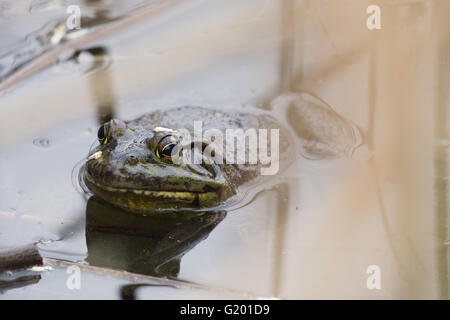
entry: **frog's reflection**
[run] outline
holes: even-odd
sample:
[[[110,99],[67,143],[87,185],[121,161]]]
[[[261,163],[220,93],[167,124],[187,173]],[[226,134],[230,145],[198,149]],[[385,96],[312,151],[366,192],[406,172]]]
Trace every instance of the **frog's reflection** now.
[[[169,215],[143,216],[129,213],[114,207],[94,196],[88,200],[86,212],[86,239],[88,250],[87,262],[91,265],[123,270],[130,272],[156,276],[177,277],[180,270],[180,263],[182,256],[207,237],[212,230],[225,218],[227,212],[223,211],[206,212],[198,214],[180,212]]]
[[[37,274],[33,272],[22,271],[17,273],[19,274],[7,277],[12,279],[5,279],[0,274],[0,294],[4,294],[6,291],[14,289],[21,288],[36,284],[41,280],[41,275]]]

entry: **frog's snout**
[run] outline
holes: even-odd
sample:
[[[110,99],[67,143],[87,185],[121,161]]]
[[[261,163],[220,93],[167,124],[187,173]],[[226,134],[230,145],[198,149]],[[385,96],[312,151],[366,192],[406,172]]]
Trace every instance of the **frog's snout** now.
[[[209,164],[202,162],[202,164],[187,164],[186,167],[192,172],[198,175],[209,178],[214,179],[216,178],[218,174],[218,170],[217,165],[213,164]]]

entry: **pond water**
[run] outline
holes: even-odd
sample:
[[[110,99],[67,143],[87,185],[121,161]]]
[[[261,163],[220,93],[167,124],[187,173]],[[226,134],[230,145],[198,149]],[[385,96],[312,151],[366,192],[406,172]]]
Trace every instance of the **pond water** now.
[[[367,2],[344,0],[339,6],[333,1],[182,1],[134,1],[121,6],[108,1],[69,1],[81,7],[82,23],[92,26],[88,33],[73,33],[75,41],[98,29],[144,10],[138,23],[123,25],[80,47],[58,52],[56,62],[11,82],[12,77],[29,63],[65,43],[45,36],[48,29],[55,38],[57,22],[66,20],[68,1],[4,1],[0,7],[0,159],[0,249],[38,242],[41,254],[49,261],[64,261],[36,274],[40,276],[18,288],[0,287],[0,299],[64,299],[269,298],[448,298],[447,161],[448,138],[444,91],[449,65],[442,42],[448,32],[436,8],[445,5],[422,1],[382,1],[383,29],[370,32],[365,25]],[[249,191],[245,203],[200,218],[175,220],[128,215],[94,198],[81,195],[76,170],[96,143],[99,124],[113,116],[128,121],[147,112],[183,105],[194,105],[247,112],[258,109],[268,111],[289,128],[294,139],[295,161],[266,184]],[[82,268],[80,289],[71,289],[67,283],[70,262]],[[132,279],[90,267],[120,270],[151,276],[147,278]],[[374,265],[381,273],[381,288],[371,289],[367,280]],[[172,281],[152,284],[151,277],[168,277]],[[435,66],[440,63],[447,69],[445,73]]]

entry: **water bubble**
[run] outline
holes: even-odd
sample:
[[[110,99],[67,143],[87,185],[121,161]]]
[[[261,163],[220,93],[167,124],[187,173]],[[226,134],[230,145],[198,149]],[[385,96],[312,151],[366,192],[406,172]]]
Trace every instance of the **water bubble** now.
[[[111,66],[112,60],[109,54],[107,49],[103,47],[97,47],[81,51],[75,55],[75,60],[79,67],[81,72],[89,76],[97,72],[106,71]]]
[[[95,63],[95,57],[92,53],[85,51],[81,51],[77,57],[77,62],[81,64],[90,65]]]
[[[41,137],[33,140],[33,144],[38,147],[44,148],[48,148],[52,146],[51,140],[48,138]]]

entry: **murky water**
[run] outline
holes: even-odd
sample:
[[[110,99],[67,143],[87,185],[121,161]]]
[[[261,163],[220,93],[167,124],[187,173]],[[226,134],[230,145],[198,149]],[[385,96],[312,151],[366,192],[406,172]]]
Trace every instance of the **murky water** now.
[[[446,174],[447,147],[435,147],[435,128],[440,128],[440,142],[449,140],[445,122],[447,113],[439,107],[449,96],[437,89],[448,81],[448,72],[438,76],[439,62],[448,69],[448,56],[434,57],[448,49],[442,42],[448,28],[438,28],[441,2],[396,1],[383,4],[383,30],[369,32],[365,25],[367,2],[344,0],[339,6],[333,1],[229,1],[221,3],[205,1],[168,2],[160,11],[146,11],[148,17],[137,24],[124,26],[80,46],[52,55],[53,50],[74,39],[84,39],[79,30],[71,38],[51,31],[66,18],[67,0],[6,2],[0,7],[0,25],[10,29],[0,28],[0,136],[0,247],[12,247],[38,241],[42,256],[82,266],[80,290],[68,288],[68,265],[51,264],[51,270],[1,275],[1,299],[22,298],[238,298],[261,297],[302,298],[448,298],[448,252]],[[128,121],[146,112],[188,104],[214,107],[268,110],[292,131],[296,160],[269,182],[248,191],[240,204],[222,211],[180,220],[128,215],[94,198],[80,195],[72,170],[80,166],[96,139],[98,125],[114,116]],[[104,1],[78,1],[91,32],[147,6],[159,9],[159,1],[135,1],[125,6]],[[169,282],[155,283],[149,278],[131,279],[109,271],[103,273],[94,267],[169,278]],[[369,290],[367,267],[375,265],[381,270],[381,288]],[[46,65],[42,70],[26,69],[38,58]],[[22,70],[33,70],[17,78],[10,78]],[[430,38],[432,28],[441,30]],[[10,279],[22,279],[19,285]]]

